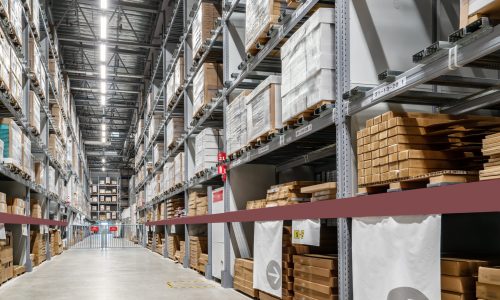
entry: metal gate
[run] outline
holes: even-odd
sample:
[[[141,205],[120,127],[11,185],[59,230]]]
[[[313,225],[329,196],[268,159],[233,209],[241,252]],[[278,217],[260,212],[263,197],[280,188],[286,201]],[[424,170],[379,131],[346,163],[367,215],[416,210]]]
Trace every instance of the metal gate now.
[[[100,224],[96,225],[71,225],[68,229],[68,248],[77,249],[93,249],[116,248],[124,248],[143,247],[144,235],[144,226],[140,224],[119,224],[115,225]]]

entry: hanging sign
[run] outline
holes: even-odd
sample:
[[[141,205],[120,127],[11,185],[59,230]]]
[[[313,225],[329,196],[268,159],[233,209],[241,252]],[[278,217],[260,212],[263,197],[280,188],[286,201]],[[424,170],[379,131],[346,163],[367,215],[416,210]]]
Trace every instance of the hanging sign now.
[[[0,223],[0,240],[5,240],[6,238],[6,234],[5,225],[2,223]]]
[[[109,229],[110,232],[117,232],[118,231],[118,227],[116,226],[110,226]]]
[[[440,292],[440,256],[441,218],[439,214],[429,216],[378,217],[370,218],[353,218],[352,223],[352,251],[354,300],[378,299],[397,300],[426,300],[441,299]]]
[[[213,203],[222,202],[224,199],[224,191],[223,189],[219,189],[212,192],[212,201]]]
[[[282,297],[282,247],[283,221],[272,221],[268,222],[254,222],[254,260],[253,283],[253,288],[258,289],[280,298]]]
[[[99,227],[97,226],[91,226],[90,228],[91,232],[97,233],[98,231],[99,233]]]
[[[320,246],[320,227],[321,229],[320,219],[313,219],[309,220],[292,220],[292,243],[297,244],[309,245],[314,246]]]

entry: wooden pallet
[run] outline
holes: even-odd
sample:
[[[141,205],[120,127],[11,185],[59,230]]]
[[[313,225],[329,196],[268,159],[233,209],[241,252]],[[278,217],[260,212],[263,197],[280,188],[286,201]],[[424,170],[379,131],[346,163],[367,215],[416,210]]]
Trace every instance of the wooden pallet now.
[[[260,50],[264,48],[267,43],[270,39],[272,35],[272,31],[273,31],[276,25],[278,19],[279,18],[275,17],[275,21],[271,20],[260,33],[253,43],[252,44],[247,46],[246,49],[247,58],[249,59],[257,54]],[[280,54],[279,50],[274,50],[268,55],[273,56],[279,56]],[[283,40],[282,43],[284,43]]]
[[[283,123],[283,128],[281,129],[285,131],[302,125],[307,121],[309,121],[319,116],[322,112],[331,107],[333,101],[329,100],[323,100],[301,112]]]
[[[195,172],[195,177],[198,178],[200,178],[204,176],[206,172],[206,170],[202,170],[200,171],[196,173]]]
[[[227,156],[231,162],[232,161],[238,159],[240,157],[241,157],[245,150],[243,149],[239,149],[241,150],[238,150],[232,153]]]
[[[205,114],[205,109],[207,106],[207,104],[206,103],[201,106],[193,117],[193,119],[198,120]]]
[[[17,164],[8,162],[4,164],[11,172],[17,174],[21,174],[23,172],[22,167],[21,167],[18,165]]]
[[[273,129],[264,134],[263,134],[256,138],[250,141],[248,145],[244,148],[247,149],[247,150],[260,147],[264,144],[268,142],[274,138],[279,132],[279,130],[275,129]]]
[[[478,173],[473,171],[451,170],[440,171],[432,172],[419,176],[393,180],[366,185],[361,185],[358,189],[358,195],[365,195],[408,190],[422,188],[436,187],[469,182],[476,181],[478,180]]]

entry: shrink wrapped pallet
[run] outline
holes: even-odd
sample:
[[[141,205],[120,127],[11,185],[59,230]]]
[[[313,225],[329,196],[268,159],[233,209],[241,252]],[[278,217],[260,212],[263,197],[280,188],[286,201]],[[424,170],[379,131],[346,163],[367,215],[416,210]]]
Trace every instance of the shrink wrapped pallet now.
[[[245,47],[246,52],[252,54],[256,53],[256,44],[261,42],[273,25],[277,24],[282,10],[286,9],[286,1],[280,0],[255,0],[246,2]]]
[[[174,118],[170,119],[167,125],[167,148],[170,148],[175,146],[176,142],[180,137],[184,130],[184,119],[181,117],[172,117]]]
[[[10,0],[9,3],[9,20],[13,30],[13,34],[12,34],[19,45],[22,45],[22,28],[23,14],[23,10],[24,10],[20,0]]]
[[[8,90],[10,89],[10,64],[11,66],[10,59],[10,54],[11,48],[9,43],[8,42],[7,38],[3,32],[0,32],[0,79],[1,83],[0,83],[2,87]]]
[[[216,166],[218,162],[218,153],[223,150],[223,132],[217,129],[209,128],[205,128],[196,136],[195,141],[195,173],[201,172],[206,169],[209,169]]]
[[[30,89],[29,94],[29,126],[39,135],[41,131],[40,126],[40,102],[37,95],[32,91]]]
[[[29,0],[30,4],[31,12],[29,16],[29,20],[33,27],[34,34],[37,36],[40,36],[40,20],[39,16],[40,6],[39,0]]]
[[[247,142],[247,122],[246,97],[250,94],[250,90],[243,90],[227,107],[227,127],[226,131],[227,137],[226,144],[227,142],[227,153],[230,155],[246,146]]]
[[[57,132],[62,135],[62,131],[64,126],[64,121],[61,109],[59,105],[57,104],[53,104],[51,108],[51,113],[54,120],[54,126]]]
[[[30,37],[29,42],[29,50],[28,48],[29,56],[29,63],[30,73],[35,76],[35,83],[39,83],[38,79],[42,73],[42,67],[40,59],[41,57],[40,49],[38,47],[34,39]],[[49,63],[49,73],[51,70],[50,66],[54,65]]]
[[[9,88],[10,90],[11,96],[17,103],[22,108],[22,66],[14,50],[11,47],[10,60],[11,63],[10,68],[10,84]]]
[[[163,117],[162,115],[158,115],[156,114],[152,116],[149,129],[149,137],[152,138],[153,136],[157,131],[160,127]]]
[[[184,72],[184,67],[185,69],[184,63],[184,59],[181,55],[176,63],[173,78],[174,76],[173,87],[173,93],[176,95],[184,85],[184,77],[185,79]]]
[[[6,118],[2,118],[0,121],[0,138],[3,142],[4,146],[3,155],[3,159],[4,163],[11,164],[18,168],[22,168],[22,134],[21,130],[17,124],[12,119]]]
[[[281,98],[280,93],[281,77],[273,75],[270,76],[252,91],[247,97],[246,107],[247,109],[247,143],[253,141],[258,138],[279,129],[282,125],[281,114]]]
[[[57,193],[56,186],[55,169],[51,166],[49,166],[49,177],[48,179],[49,183],[48,188],[49,192],[56,193]]]
[[[212,36],[211,31],[215,27],[215,23],[218,17],[220,17],[220,1],[216,2],[216,1],[211,2],[207,1],[205,2],[201,2],[198,10],[193,20],[192,31],[192,36],[193,58],[197,58],[198,54],[203,51],[203,46],[206,40]]]
[[[144,129],[144,120],[142,119],[140,119],[137,124],[137,131],[135,137],[135,145],[137,148],[138,141],[139,143],[139,138],[142,133]]]
[[[282,83],[281,87],[282,105],[282,118],[283,122],[288,121],[307,110],[313,111],[316,105],[324,101],[330,102],[335,99],[335,30],[334,26],[335,16],[334,9],[326,8],[321,8],[296,31],[281,48],[282,70]]]
[[[184,152],[179,152],[174,159],[174,186],[180,185],[184,183],[185,179],[184,168]]]
[[[31,141],[29,137],[23,134],[22,135],[22,163],[23,171],[27,174],[32,178],[34,177],[33,174],[31,156]]]
[[[166,103],[167,107],[170,107],[174,105],[174,99],[176,99],[175,82],[175,76],[173,75],[171,76],[170,76],[166,84]]]
[[[222,88],[223,73],[222,68],[222,64],[212,63],[204,63],[203,65],[195,76],[193,82],[193,117],[197,116],[200,111],[217,96],[218,90]]]
[[[162,143],[158,143],[154,145],[153,150],[153,163],[155,166],[160,162],[164,155],[164,144]]]
[[[62,165],[62,163],[64,159],[64,152],[63,145],[61,141],[58,136],[54,134],[50,134],[49,139],[49,152],[56,161]]]

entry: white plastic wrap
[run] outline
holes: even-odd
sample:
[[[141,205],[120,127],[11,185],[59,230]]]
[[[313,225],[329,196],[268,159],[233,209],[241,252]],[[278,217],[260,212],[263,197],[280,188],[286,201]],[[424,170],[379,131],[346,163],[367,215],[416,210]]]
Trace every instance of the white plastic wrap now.
[[[167,125],[167,147],[169,147],[173,146],[184,130],[184,119],[181,117],[172,117],[174,118],[170,119]]]
[[[334,26],[335,16],[334,9],[326,8],[320,8],[315,14],[288,39],[281,49],[282,65],[282,79],[281,94],[283,98],[283,121],[287,121],[309,108],[314,108],[314,105],[322,101],[333,101],[335,98],[335,54],[335,30]]]
[[[228,104],[226,112],[227,114],[227,138],[226,142],[227,146],[227,153],[231,154],[241,149],[246,145],[247,141],[247,133],[246,98],[250,92],[249,90],[244,90],[229,104]]]
[[[259,37],[263,36],[270,28],[274,24],[278,21],[281,10],[286,7],[286,1],[280,0],[254,0],[246,2],[245,47],[247,53],[254,49]]]
[[[271,131],[282,127],[281,114],[281,102],[280,89],[281,77],[279,76],[271,75],[249,94],[247,98],[247,143]]]
[[[193,79],[193,117],[207,104],[215,97],[219,89],[222,88],[222,65],[214,63],[205,63],[200,69]]]
[[[167,96],[166,97],[166,101],[167,107],[169,107],[174,104],[175,103],[173,103],[176,96],[175,90],[175,76],[170,76],[170,77],[166,84],[166,92]]]
[[[36,130],[36,132],[40,133],[41,132],[40,127],[40,102],[37,95],[32,91],[30,89],[29,94],[29,104],[30,108],[29,121],[29,125]]]
[[[185,180],[184,167],[184,152],[179,152],[174,159],[174,185],[183,184]]]
[[[219,9],[215,3],[205,2],[201,2],[198,10],[196,15],[193,20],[192,31],[192,45],[193,49],[192,53],[194,59],[200,51],[206,39],[210,38],[211,34],[211,30],[215,27],[215,22],[220,15]]]
[[[175,95],[177,91],[183,86],[184,82],[184,59],[181,55],[175,65],[174,76],[173,92]]]
[[[195,141],[195,174],[206,169],[216,166],[218,159],[218,154],[223,148],[223,132],[217,129],[209,128],[205,128],[196,136]]]

